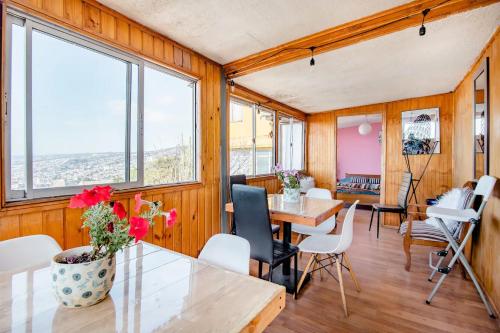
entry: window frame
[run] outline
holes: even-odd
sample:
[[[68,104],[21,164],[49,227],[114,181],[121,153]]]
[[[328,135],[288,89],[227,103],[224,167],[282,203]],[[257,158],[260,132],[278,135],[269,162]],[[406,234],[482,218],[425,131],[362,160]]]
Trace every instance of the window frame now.
[[[103,185],[109,185],[118,190],[125,190],[139,188],[154,188],[195,183],[199,183],[201,178],[200,165],[200,131],[198,125],[200,121],[199,103],[200,95],[200,82],[198,78],[181,73],[120,50],[114,47],[21,12],[8,8],[6,17],[5,58],[5,82],[4,91],[6,104],[5,106],[3,130],[4,130],[3,151],[4,185],[5,203],[16,202],[24,202],[29,200],[72,195],[92,185],[56,187],[37,189],[33,188],[33,171],[32,84],[32,35],[34,30],[47,35],[114,59],[124,62],[127,66],[126,99],[125,175],[125,181],[118,183],[99,183]],[[193,179],[181,182],[144,186],[144,72],[145,66],[181,79],[192,84],[193,98],[193,139]],[[12,113],[11,92],[12,28],[14,24],[26,28],[25,81],[25,122],[26,190],[11,190],[11,117]],[[130,181],[131,158],[132,90],[132,65],[137,65],[138,71],[137,94],[137,181]]]
[[[252,107],[252,163],[251,167],[252,173],[250,174],[246,174],[246,176],[253,178],[269,176],[273,174],[272,170],[268,173],[257,174],[257,146],[256,142],[257,124],[256,120],[257,115],[257,111],[260,110],[271,113],[273,116],[273,127],[272,152],[272,162],[271,160],[272,168],[275,164],[277,159],[276,156],[276,126],[277,112],[274,110],[256,103],[245,100],[236,96],[230,96],[229,103],[229,112],[231,112],[231,104],[236,103]],[[231,155],[230,157],[231,149],[230,141],[231,139],[231,134],[229,133],[228,141],[229,161],[228,167],[230,174],[231,166]],[[229,125],[233,122],[229,122]]]
[[[292,168],[293,164],[294,139],[293,130],[294,123],[298,123],[302,124],[302,141],[300,145],[302,158],[301,157],[301,162],[302,166],[298,171],[305,171],[305,149],[306,127],[306,121],[299,119],[287,114],[279,114],[279,118],[289,120],[288,121],[288,125],[291,126],[289,131],[290,149],[290,155],[289,159],[290,168]],[[281,147],[282,143],[281,132],[278,136],[278,151],[279,163],[284,167],[285,164],[283,160],[283,156]],[[281,124],[279,119],[278,122],[278,132],[282,131],[281,130]]]

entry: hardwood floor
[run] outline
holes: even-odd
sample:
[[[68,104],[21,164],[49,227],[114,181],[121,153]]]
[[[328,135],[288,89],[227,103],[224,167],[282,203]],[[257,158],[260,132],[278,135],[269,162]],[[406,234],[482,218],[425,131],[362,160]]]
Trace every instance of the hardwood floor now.
[[[353,267],[361,287],[361,293],[356,291],[353,283],[345,269],[343,276],[349,314],[348,319],[344,315],[338,283],[326,273],[321,280],[318,273],[302,291],[296,301],[288,294],[285,309],[265,331],[270,333],[303,332],[500,332],[499,319],[490,319],[471,282],[463,280],[458,269],[451,273],[430,305],[424,303],[434,284],[427,281],[429,271],[428,260],[429,247],[412,247],[412,264],[411,273],[404,270],[405,259],[402,247],[402,237],[398,235],[396,229],[381,228],[380,240],[376,240],[376,230],[368,231],[370,212],[357,209],[355,219],[353,244],[348,252]],[[300,269],[304,268],[310,256],[304,255],[299,263]],[[256,264],[252,269],[252,274],[256,276],[257,270]],[[343,220],[345,209],[340,213],[339,221]],[[341,222],[335,231],[341,231]]]

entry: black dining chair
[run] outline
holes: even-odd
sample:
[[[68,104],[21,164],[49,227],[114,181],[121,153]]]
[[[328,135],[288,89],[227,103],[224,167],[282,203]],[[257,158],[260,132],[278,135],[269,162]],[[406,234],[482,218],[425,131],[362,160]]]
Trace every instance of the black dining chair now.
[[[294,290],[296,293],[297,283],[297,256],[299,249],[295,246],[282,241],[273,239],[268,207],[267,192],[265,188],[240,185],[233,185],[233,203],[234,215],[237,221],[236,228],[236,235],[244,238],[248,240],[251,248],[250,253],[250,257],[259,262],[259,269],[258,276],[262,279],[262,266],[265,261],[269,266],[269,271],[268,280],[272,282],[273,269],[280,265],[287,259],[294,258],[294,267],[295,281]]]
[[[369,230],[370,232],[372,224],[375,210],[377,213],[377,238],[379,238],[380,220],[380,213],[395,213],[399,214],[400,224],[400,228],[403,221],[403,214],[405,217],[407,216],[408,196],[412,182],[412,174],[408,172],[404,172],[398,193],[397,201],[397,205],[372,204],[372,209]]]
[[[247,185],[247,182],[246,175],[242,174],[243,175],[234,175],[230,176],[230,197],[232,201],[232,189],[233,185],[238,184],[243,185]],[[279,225],[273,224],[272,225],[272,233],[275,234],[278,239],[279,239],[280,227]],[[233,214],[233,216],[231,228],[231,233],[235,235],[235,219]]]

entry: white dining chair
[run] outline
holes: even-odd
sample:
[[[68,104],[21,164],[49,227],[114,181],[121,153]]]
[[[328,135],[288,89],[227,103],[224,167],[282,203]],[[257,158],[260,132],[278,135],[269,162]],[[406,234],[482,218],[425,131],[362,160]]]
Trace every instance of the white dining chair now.
[[[298,234],[297,243],[299,243],[304,235],[307,236],[328,234],[335,228],[336,224],[336,217],[332,216],[317,226],[308,226],[301,224],[292,224],[292,231]],[[332,200],[331,191],[327,189],[317,188],[312,188],[307,191],[305,196],[309,198],[326,199]]]
[[[20,237],[0,242],[0,271],[19,270],[26,267],[48,263],[54,256],[62,251],[62,250],[58,243],[51,237],[46,235],[32,235],[30,236]]]
[[[198,258],[200,260],[219,267],[236,272],[248,275],[249,273],[250,259],[250,245],[248,241],[241,237],[229,234],[216,234],[209,239],[202,250]]]
[[[306,253],[311,253],[311,256],[301,277],[298,285],[297,292],[298,293],[303,282],[311,267],[311,274],[318,270],[324,270],[339,282],[341,294],[345,315],[348,316],[347,308],[344,290],[342,274],[342,267],[348,270],[358,292],[360,291],[360,287],[353,270],[348,256],[346,252],[352,243],[353,237],[353,224],[355,209],[360,200],[356,200],[350,207],[344,219],[341,235],[313,235],[303,240],[298,246],[300,251]],[[328,270],[328,266],[333,266],[334,262],[337,270],[337,278]],[[322,254],[327,257],[319,259]]]

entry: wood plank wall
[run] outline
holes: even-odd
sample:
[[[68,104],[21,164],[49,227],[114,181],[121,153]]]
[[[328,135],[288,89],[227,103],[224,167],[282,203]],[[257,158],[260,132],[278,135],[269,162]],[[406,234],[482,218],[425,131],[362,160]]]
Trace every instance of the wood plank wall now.
[[[401,132],[401,112],[409,110],[440,107],[441,131],[441,152],[433,157],[417,191],[418,202],[423,203],[425,199],[447,191],[451,187],[452,149],[453,93],[437,95],[413,98],[397,101],[344,109],[309,115],[307,119],[308,129],[308,151],[307,170],[316,180],[318,186],[335,190],[336,182],[336,117],[340,116],[373,113],[381,113],[384,119],[383,148],[385,155],[382,168],[385,172],[382,176],[382,183],[386,185],[381,196],[381,201],[390,204],[397,204],[397,194],[402,175],[406,168],[402,153]],[[411,156],[410,161],[414,175],[418,177],[427,160],[427,156]],[[395,214],[388,214],[384,220],[384,225],[399,226],[399,220]]]
[[[131,53],[142,56],[151,61],[199,78],[201,90],[200,96],[201,136],[201,183],[189,185],[169,187],[142,191],[146,199],[163,200],[165,209],[178,208],[180,220],[173,229],[165,229],[162,223],[158,221],[147,237],[147,241],[196,257],[210,235],[220,232],[220,80],[221,66],[151,30],[92,0],[7,0],[3,4],[11,5],[36,16]],[[1,207],[0,212],[0,240],[26,235],[43,233],[53,236],[63,248],[69,248],[88,243],[88,234],[81,229],[80,211],[67,208],[68,199],[19,205],[12,207]],[[133,207],[133,192],[119,194],[117,198],[123,200],[127,206]]]
[[[476,63],[455,90],[454,107],[454,134],[453,175],[453,185],[457,186],[472,178],[473,172],[473,121],[473,76],[479,65],[485,57],[489,57],[490,75],[489,95],[490,108],[490,133],[490,154],[489,171],[490,175],[500,178],[500,159],[498,153],[500,149],[500,28],[497,31],[479,57]],[[500,310],[500,197],[500,182],[497,182],[494,194],[486,206],[480,226],[474,236],[472,262],[474,270],[478,275],[488,294],[498,310]]]

